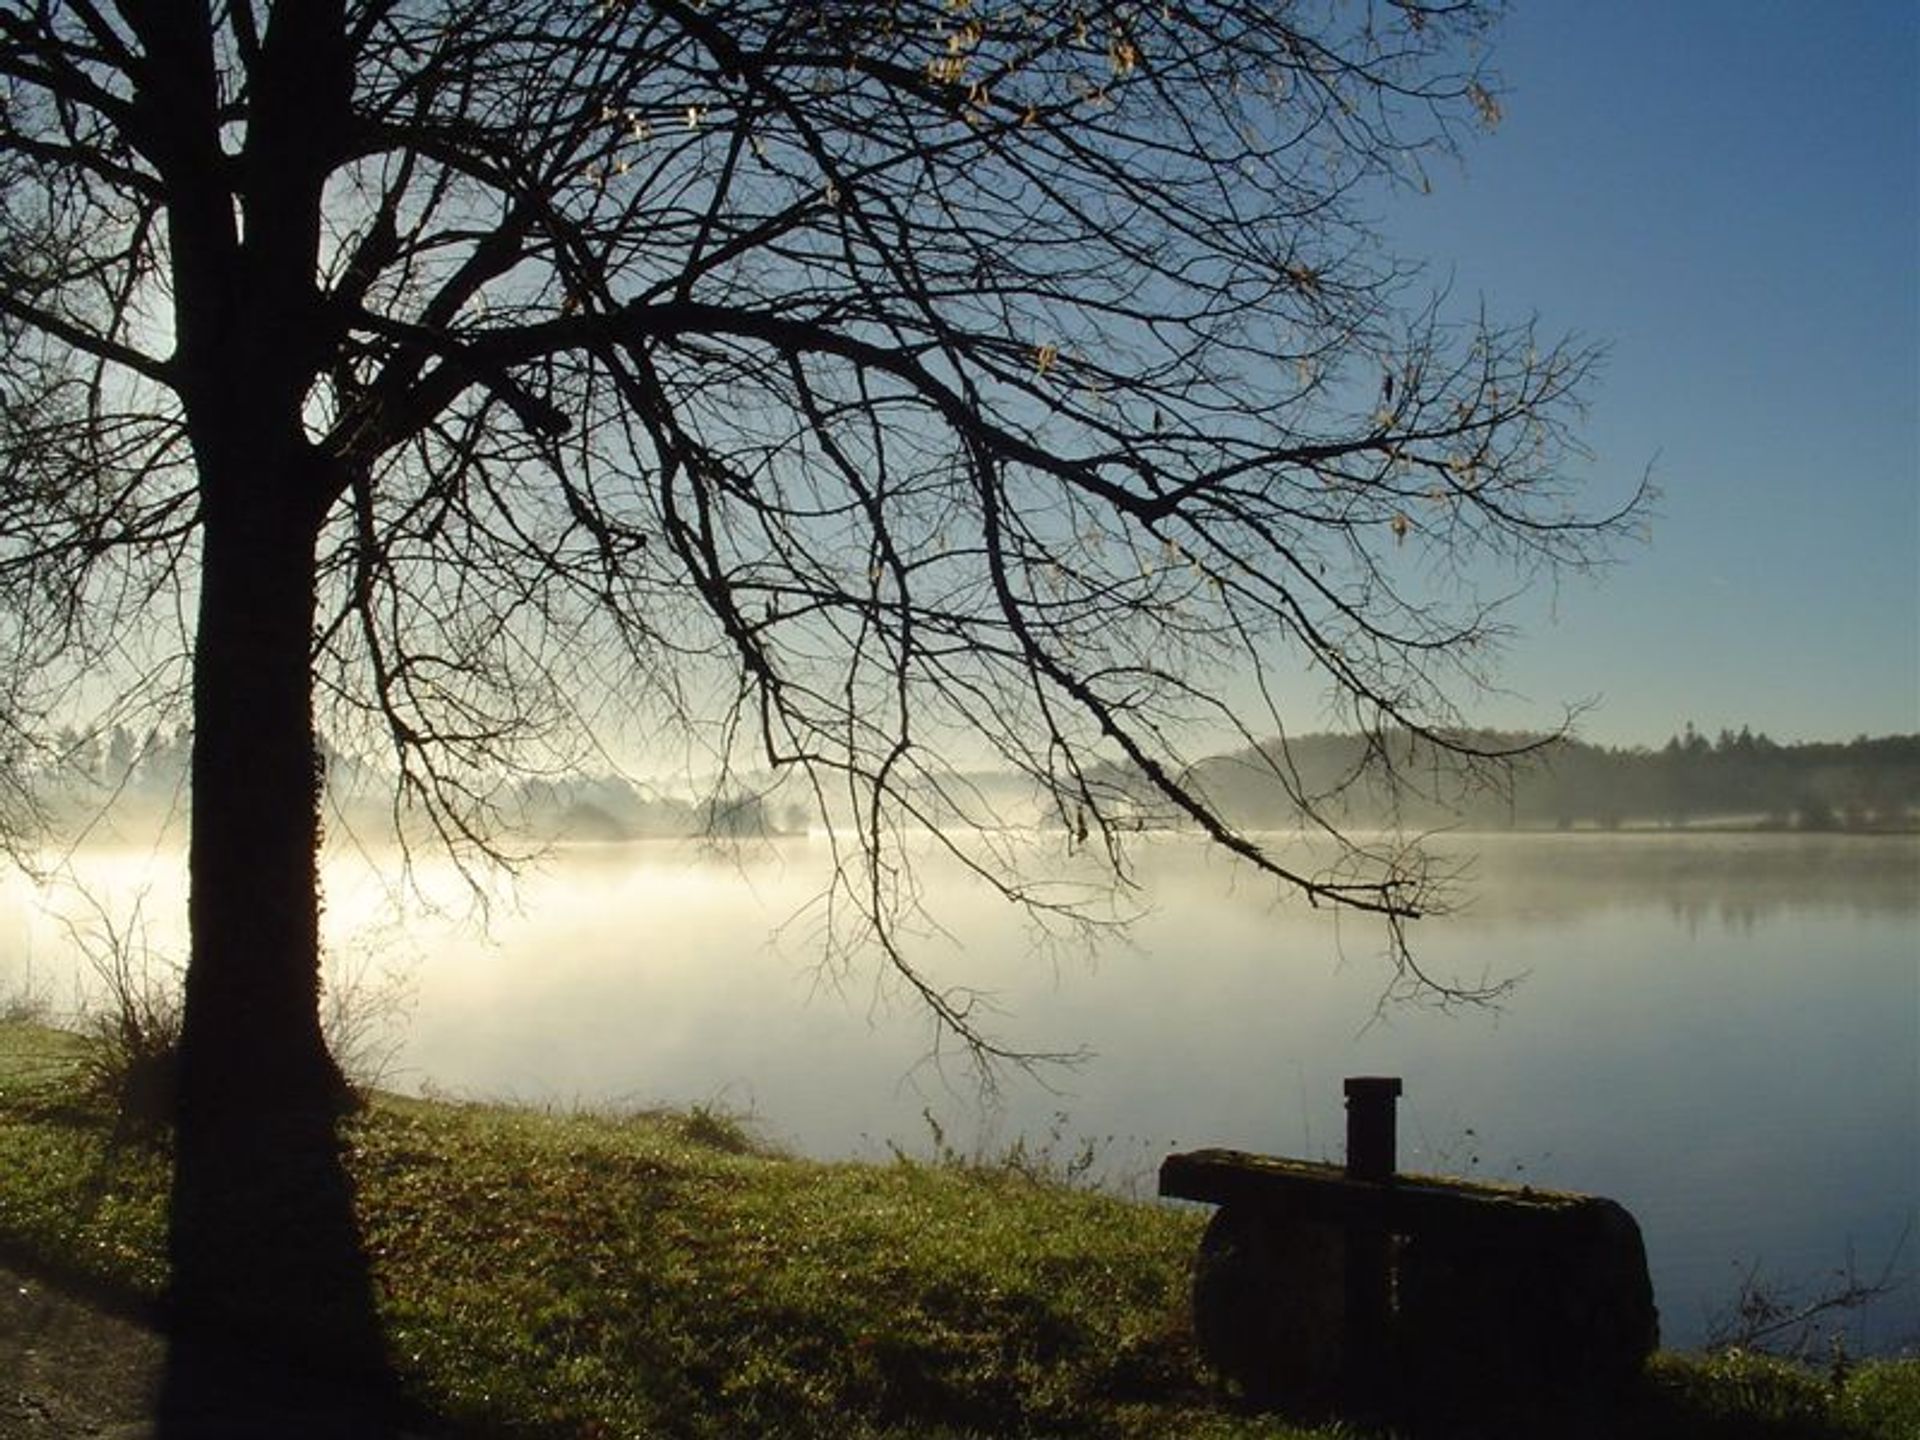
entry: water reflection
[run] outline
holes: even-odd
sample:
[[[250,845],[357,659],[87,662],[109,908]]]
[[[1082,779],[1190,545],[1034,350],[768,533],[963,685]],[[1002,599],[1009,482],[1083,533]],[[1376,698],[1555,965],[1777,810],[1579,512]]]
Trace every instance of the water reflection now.
[[[1037,960],[1019,915],[930,858],[922,874],[949,935],[926,934],[914,952],[938,980],[984,987],[1001,1005],[997,1037],[1030,1050],[1092,1049],[1083,1066],[1006,1079],[985,1104],[965,1066],[937,1055],[925,1016],[868,966],[821,969],[792,919],[820,889],[824,849],[796,841],[722,861],[672,841],[577,848],[495,907],[488,936],[455,918],[465,894],[450,873],[422,872],[449,912],[379,928],[393,878],[382,865],[344,856],[327,870],[328,919],[334,951],[403,966],[413,991],[389,1079],[401,1087],[569,1105],[717,1102],[756,1114],[770,1134],[812,1154],[885,1156],[890,1143],[926,1149],[931,1121],[962,1148],[1028,1137],[1115,1137],[1104,1155],[1114,1176],[1146,1175],[1166,1149],[1204,1144],[1337,1158],[1342,1076],[1371,1071],[1405,1076],[1401,1150],[1405,1166],[1532,1180],[1616,1196],[1642,1218],[1670,1342],[1698,1339],[1711,1308],[1731,1299],[1745,1264],[1814,1279],[1854,1254],[1876,1267],[1920,1208],[1920,841],[1907,837],[1562,835],[1441,840],[1442,852],[1472,861],[1470,905],[1413,933],[1424,963],[1455,978],[1528,976],[1501,1010],[1381,1009],[1380,934],[1369,924],[1282,902],[1220,859],[1182,841],[1144,846],[1139,859],[1148,912],[1124,944]],[[72,961],[71,947],[16,883],[0,935],[0,995],[27,957],[44,984]],[[1865,1339],[1886,1346],[1915,1330],[1911,1294],[1875,1315]],[[91,883],[130,895],[142,868],[123,857],[92,857]],[[155,880],[144,909],[156,945],[178,944],[179,918]]]

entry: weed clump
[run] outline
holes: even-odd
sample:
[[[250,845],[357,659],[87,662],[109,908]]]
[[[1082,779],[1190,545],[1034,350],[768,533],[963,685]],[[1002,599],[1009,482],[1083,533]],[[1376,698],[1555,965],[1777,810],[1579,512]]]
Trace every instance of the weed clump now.
[[[110,1008],[94,1016],[89,1028],[95,1044],[84,1063],[92,1092],[112,1106],[123,1128],[136,1134],[153,1136],[171,1126],[177,1082],[181,1015],[178,997],[155,988],[117,998]]]
[[[122,927],[98,908],[90,929],[72,928],[72,934],[99,982],[102,998],[87,1016],[85,1029],[94,1043],[82,1067],[90,1091],[112,1107],[122,1131],[151,1138],[168,1129],[173,1117],[184,1009],[179,967],[159,964],[147,945],[136,915],[132,925]]]

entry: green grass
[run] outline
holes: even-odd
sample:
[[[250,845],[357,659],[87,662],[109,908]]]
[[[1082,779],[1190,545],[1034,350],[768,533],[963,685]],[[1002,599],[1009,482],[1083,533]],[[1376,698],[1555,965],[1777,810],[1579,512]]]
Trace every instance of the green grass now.
[[[449,1418],[490,1432],[555,1437],[787,1435],[852,1437],[1097,1436],[1261,1440],[1367,1434],[1246,1413],[1207,1382],[1192,1352],[1184,1295],[1199,1218],[1038,1181],[1011,1168],[948,1163],[826,1164],[765,1152],[735,1123],[711,1111],[641,1116],[555,1115],[379,1097],[348,1129],[349,1157],[391,1352],[409,1393]],[[87,1090],[84,1043],[30,1027],[0,1026],[0,1242],[132,1295],[156,1296],[163,1284],[165,1158],[150,1145],[115,1143],[112,1114]],[[1839,1386],[1806,1370],[1752,1357],[1660,1357],[1626,1412],[1591,1425],[1576,1415],[1499,1425],[1495,1416],[1445,1433],[1883,1440],[1920,1435],[1920,1362],[1867,1365]]]

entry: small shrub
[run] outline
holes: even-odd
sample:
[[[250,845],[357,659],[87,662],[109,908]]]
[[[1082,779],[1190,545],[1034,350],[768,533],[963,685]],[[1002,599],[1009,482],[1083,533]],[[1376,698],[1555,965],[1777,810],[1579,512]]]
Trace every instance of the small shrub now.
[[[358,1102],[383,1085],[400,1046],[400,1036],[412,1008],[413,989],[400,967],[376,963],[375,950],[357,948],[350,956],[328,953],[321,995],[321,1022],[327,1048]]]
[[[105,1007],[92,1016],[89,1027],[95,1046],[86,1063],[93,1089],[114,1106],[123,1124],[137,1133],[155,1133],[169,1126],[172,1118],[183,1010],[178,984],[155,979],[144,968],[138,971],[116,962]]]
[[[166,1128],[172,1119],[183,1013],[180,966],[159,960],[149,945],[137,902],[129,920],[118,923],[95,897],[84,895],[92,914],[88,922],[66,921],[67,931],[99,981],[101,995],[85,1015],[85,1030],[95,1043],[83,1065],[89,1088],[113,1107],[123,1128],[137,1134],[154,1134]]]
[[[1843,1379],[1853,1363],[1847,1351],[1846,1318],[1880,1303],[1902,1287],[1901,1262],[1907,1236],[1903,1232],[1876,1273],[1862,1273],[1849,1250],[1847,1262],[1814,1285],[1795,1285],[1764,1274],[1757,1263],[1747,1268],[1733,1302],[1711,1322],[1706,1349],[1710,1352],[1737,1350],[1778,1356],[1810,1364],[1825,1354],[1836,1383]]]
[[[50,1016],[50,1007],[44,995],[33,989],[30,983],[0,996],[0,1024],[29,1025],[44,1025]]]
[[[750,1118],[735,1115],[717,1106],[696,1103],[683,1114],[676,1116],[671,1123],[681,1139],[688,1143],[728,1155],[764,1155],[768,1148],[753,1132]]]

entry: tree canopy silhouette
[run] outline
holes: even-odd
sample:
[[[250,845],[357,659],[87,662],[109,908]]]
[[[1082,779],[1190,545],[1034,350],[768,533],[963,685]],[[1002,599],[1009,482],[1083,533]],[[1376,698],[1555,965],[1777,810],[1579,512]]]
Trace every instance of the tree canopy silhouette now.
[[[607,723],[671,735],[718,715],[728,741],[809,776],[839,824],[839,898],[882,920],[903,895],[896,842],[920,821],[976,819],[981,802],[947,761],[988,754],[1038,780],[1073,833],[1109,842],[1145,798],[1315,898],[1400,917],[1427,903],[1419,870],[1355,844],[1329,870],[1295,871],[1186,784],[1187,747],[1272,733],[1275,689],[1311,678],[1365,730],[1406,729],[1455,748],[1515,574],[1592,562],[1631,518],[1637,494],[1594,508],[1565,462],[1589,350],[1448,308],[1367,227],[1382,185],[1422,185],[1431,159],[1499,110],[1481,63],[1489,7],[1476,2],[1150,4],[746,0],[0,0],[0,591],[9,656],[7,724],[23,736],[113,681],[188,690],[194,741],[182,1135],[225,1136],[331,1103],[338,1081],[316,1025],[316,708],[337,737],[381,735],[397,760],[400,796],[458,850],[491,843],[491,778],[517,763],[556,761]],[[963,1000],[924,979],[882,923],[884,953],[953,1030],[982,1044]],[[1018,896],[988,837],[943,822],[944,844]]]

